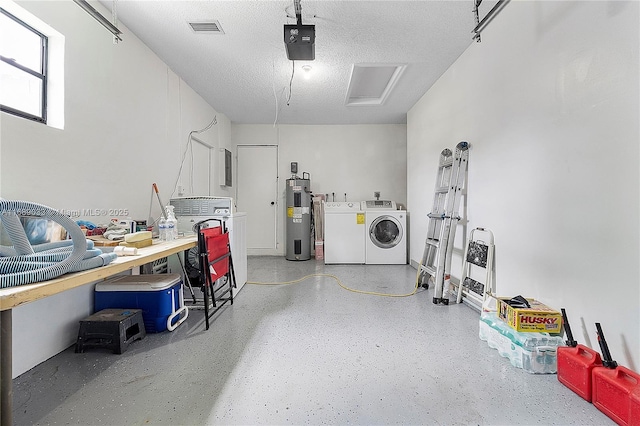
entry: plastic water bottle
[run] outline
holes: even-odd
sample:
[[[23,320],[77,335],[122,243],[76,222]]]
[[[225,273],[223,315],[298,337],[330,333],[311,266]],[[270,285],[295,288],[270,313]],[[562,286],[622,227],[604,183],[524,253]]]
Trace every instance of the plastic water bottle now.
[[[168,205],[170,206],[166,206],[167,217],[166,222],[166,241],[172,241],[178,238],[177,226],[177,220],[174,214],[174,206]]]
[[[161,216],[158,223],[159,233],[159,240],[162,241],[166,241],[167,239],[167,226],[166,219],[162,216]]]

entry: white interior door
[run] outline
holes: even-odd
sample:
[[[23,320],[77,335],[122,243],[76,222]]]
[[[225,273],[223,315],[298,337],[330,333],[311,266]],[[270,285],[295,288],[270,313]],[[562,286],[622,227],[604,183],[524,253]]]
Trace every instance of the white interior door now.
[[[247,213],[247,250],[269,251],[277,249],[276,226],[276,212],[278,207],[277,198],[277,146],[269,145],[238,145],[237,150],[237,159],[238,163],[237,170],[237,191],[236,195],[237,211]]]

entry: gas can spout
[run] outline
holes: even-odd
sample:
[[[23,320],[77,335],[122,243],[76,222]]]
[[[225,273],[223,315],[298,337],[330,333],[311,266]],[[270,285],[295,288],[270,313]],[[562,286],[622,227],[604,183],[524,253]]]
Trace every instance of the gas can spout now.
[[[561,311],[563,323],[564,328],[567,339],[565,342],[567,346],[572,347],[576,347],[577,343],[573,338],[572,332],[570,327],[566,313],[564,308],[561,308]]]
[[[616,361],[612,359],[608,346],[604,337],[600,323],[595,323],[597,331],[598,342],[600,346],[602,354],[603,360],[603,366],[610,369],[615,369],[618,365]]]

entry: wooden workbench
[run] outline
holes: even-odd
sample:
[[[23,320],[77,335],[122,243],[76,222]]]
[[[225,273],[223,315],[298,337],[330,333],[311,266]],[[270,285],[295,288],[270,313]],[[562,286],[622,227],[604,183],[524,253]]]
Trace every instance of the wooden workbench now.
[[[0,364],[0,420],[2,426],[12,425],[12,308],[41,299],[81,286],[103,280],[120,273],[143,265],[164,257],[184,251],[196,246],[198,238],[191,236],[168,242],[156,242],[151,246],[138,249],[138,255],[119,257],[106,266],[64,275],[52,280],[8,288],[0,289]]]

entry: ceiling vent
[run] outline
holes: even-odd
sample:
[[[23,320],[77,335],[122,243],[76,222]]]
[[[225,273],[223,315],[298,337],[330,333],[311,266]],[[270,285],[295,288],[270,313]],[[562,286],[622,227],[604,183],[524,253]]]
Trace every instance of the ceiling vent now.
[[[353,66],[345,103],[348,106],[369,106],[382,105],[391,92],[406,66],[405,64],[354,64]]]
[[[220,24],[217,20],[213,21],[199,22],[189,22],[189,25],[194,32],[197,33],[222,34],[225,34]]]

